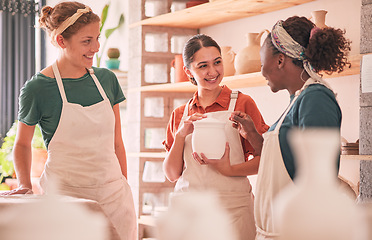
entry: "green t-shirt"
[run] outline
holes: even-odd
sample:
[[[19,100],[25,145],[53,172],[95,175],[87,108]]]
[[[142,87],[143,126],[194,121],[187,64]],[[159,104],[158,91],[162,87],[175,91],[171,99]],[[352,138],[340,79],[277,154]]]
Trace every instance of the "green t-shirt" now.
[[[28,125],[34,125],[39,124],[42,130],[44,140],[47,147],[58,125],[62,108],[62,99],[57,84],[56,79],[48,77],[38,72],[29,80],[25,84],[21,90],[19,101],[19,107],[18,120]],[[87,72],[83,77],[75,79],[67,78],[62,80],[68,102],[79,104],[83,106],[90,106],[103,100],[90,74]],[[115,74],[109,70],[104,68],[97,68],[93,67],[95,74],[103,88],[112,106],[126,100],[122,91]]]
[[[319,84],[314,84],[307,87],[299,96],[289,111],[284,120],[279,131],[279,138],[281,151],[284,163],[288,173],[292,179],[295,177],[296,169],[294,158],[287,139],[287,134],[290,129],[294,127],[304,128],[311,127],[334,127],[340,129],[342,116],[340,108],[336,100],[333,92],[324,86]],[[278,121],[272,125],[268,131],[273,131]],[[290,96],[291,100],[294,98],[294,95]],[[340,165],[338,160],[337,167]]]

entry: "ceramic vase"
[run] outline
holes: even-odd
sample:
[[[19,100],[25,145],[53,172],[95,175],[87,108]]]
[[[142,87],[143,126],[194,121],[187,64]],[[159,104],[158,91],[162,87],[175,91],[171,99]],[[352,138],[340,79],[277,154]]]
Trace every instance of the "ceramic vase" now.
[[[315,25],[319,28],[323,28],[328,26],[325,25],[325,20],[327,12],[328,11],[322,10],[317,10],[319,11],[315,11],[311,12],[312,17],[314,20]]]
[[[278,228],[280,235],[280,240],[328,240],[332,239],[343,240],[351,240],[355,239],[355,234],[357,218],[357,209],[355,203],[345,194],[338,188],[337,167],[336,161],[340,150],[340,134],[338,130],[334,129],[321,129],[315,128],[303,130],[296,129],[289,132],[288,137],[290,144],[294,154],[297,170],[295,179],[293,184],[280,192],[274,202],[274,223]]]
[[[260,45],[261,38],[263,34],[266,30],[263,31],[259,33],[248,33],[247,35],[248,45],[244,48],[239,51],[236,56],[234,66],[235,66],[236,74],[243,74],[255,72],[259,72],[261,68],[260,55],[259,51],[260,51],[261,46]]]
[[[208,117],[201,120],[193,121],[194,129],[192,136],[192,146],[193,152],[196,152],[199,156],[203,152],[208,159],[220,159],[223,155],[225,151],[226,138],[225,131],[225,122],[220,121],[210,117]]]
[[[222,46],[221,49],[221,55],[223,60],[224,72],[224,76],[231,76],[235,74],[234,60],[236,55],[234,51],[232,51],[231,46]]]
[[[190,80],[183,69],[184,63],[183,64],[183,59],[181,54],[176,54],[174,59],[171,62],[171,68],[172,66],[175,70],[174,75],[175,73],[175,82],[186,82]]]

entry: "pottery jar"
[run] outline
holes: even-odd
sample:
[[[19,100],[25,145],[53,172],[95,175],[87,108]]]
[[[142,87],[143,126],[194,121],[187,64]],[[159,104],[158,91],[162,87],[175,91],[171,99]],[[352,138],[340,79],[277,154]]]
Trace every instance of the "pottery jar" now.
[[[202,152],[209,159],[220,159],[223,155],[225,151],[226,138],[225,131],[225,122],[223,122],[214,118],[208,117],[201,120],[193,121],[194,129],[192,136],[192,146],[193,152],[196,152],[199,156]]]
[[[255,72],[259,72],[261,68],[260,55],[260,48],[261,48],[260,44],[261,38],[264,32],[268,31],[266,30],[261,31],[263,32],[257,33],[248,33],[247,35],[248,45],[244,48],[239,51],[236,56],[234,65],[235,65],[236,74],[243,74]]]
[[[221,56],[223,60],[224,72],[224,76],[231,76],[235,74],[235,71],[234,62],[236,54],[231,50],[231,46],[222,46],[221,49]]]
[[[183,69],[184,63],[183,64],[183,59],[181,54],[176,54],[174,59],[171,61],[171,65],[175,70],[175,82],[186,82],[190,80]]]
[[[325,25],[325,19],[327,12],[328,11],[322,10],[317,10],[319,11],[315,11],[311,12],[312,17],[309,19],[313,18],[314,20],[315,25],[319,28],[323,28],[328,26]]]
[[[354,237],[358,226],[357,222],[359,218],[354,200],[339,187],[339,182],[337,176],[337,166],[336,161],[339,157],[340,145],[340,135],[339,130],[335,129],[317,128],[309,128],[307,129],[297,129],[291,130],[288,135],[289,142],[293,150],[296,165],[298,168],[293,184],[282,190],[275,199],[274,204],[274,220],[279,230],[280,236],[279,240],[311,240],[315,239],[320,240],[328,240],[332,239],[343,240],[358,239]]]

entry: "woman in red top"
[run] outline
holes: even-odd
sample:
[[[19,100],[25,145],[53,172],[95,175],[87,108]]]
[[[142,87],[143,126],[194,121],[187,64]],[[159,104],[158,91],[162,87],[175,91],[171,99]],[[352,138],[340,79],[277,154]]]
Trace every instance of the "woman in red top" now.
[[[191,38],[186,44],[183,51],[184,69],[193,84],[197,85],[198,89],[191,100],[186,104],[177,108],[172,112],[167,131],[167,137],[164,143],[167,153],[163,166],[165,174],[169,180],[176,183],[175,192],[182,192],[192,190],[207,191],[213,191],[217,193],[223,205],[229,212],[239,240],[250,240],[255,238],[255,226],[253,214],[253,198],[252,189],[247,176],[257,174],[260,157],[254,150],[260,140],[251,138],[250,142],[240,136],[239,132],[229,119],[233,111],[239,111],[248,114],[252,119],[260,134],[266,132],[268,128],[263,119],[253,99],[249,96],[220,85],[224,74],[220,47],[211,37],[200,34]],[[224,120],[227,124],[226,130],[227,142],[224,157],[218,161],[203,161],[200,156],[192,152],[191,145],[191,138],[193,130],[193,122],[206,117],[212,117]],[[248,160],[250,156],[254,157]]]

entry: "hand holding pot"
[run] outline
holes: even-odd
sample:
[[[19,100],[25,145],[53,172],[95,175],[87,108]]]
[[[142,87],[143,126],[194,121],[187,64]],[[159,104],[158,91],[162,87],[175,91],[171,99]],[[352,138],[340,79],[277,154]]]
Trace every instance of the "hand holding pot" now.
[[[238,129],[239,132],[242,137],[248,140],[250,138],[248,137],[250,132],[255,132],[256,130],[255,126],[252,119],[251,118],[248,114],[238,111],[236,111],[232,113],[229,119],[232,121],[233,121],[233,127]]]
[[[196,113],[192,115],[187,117],[181,124],[182,124],[179,128],[176,134],[181,136],[184,137],[185,137],[193,132],[194,127],[193,126],[193,122],[207,117],[206,116],[205,114],[197,113]]]
[[[222,158],[216,161],[216,159],[208,159],[202,152],[200,157],[195,151],[193,154],[194,159],[201,164],[208,164],[217,170],[217,171],[226,176],[232,176],[232,170],[230,162],[230,157],[229,159],[230,153],[230,149],[229,144],[230,143],[226,142],[224,156],[223,154]]]

